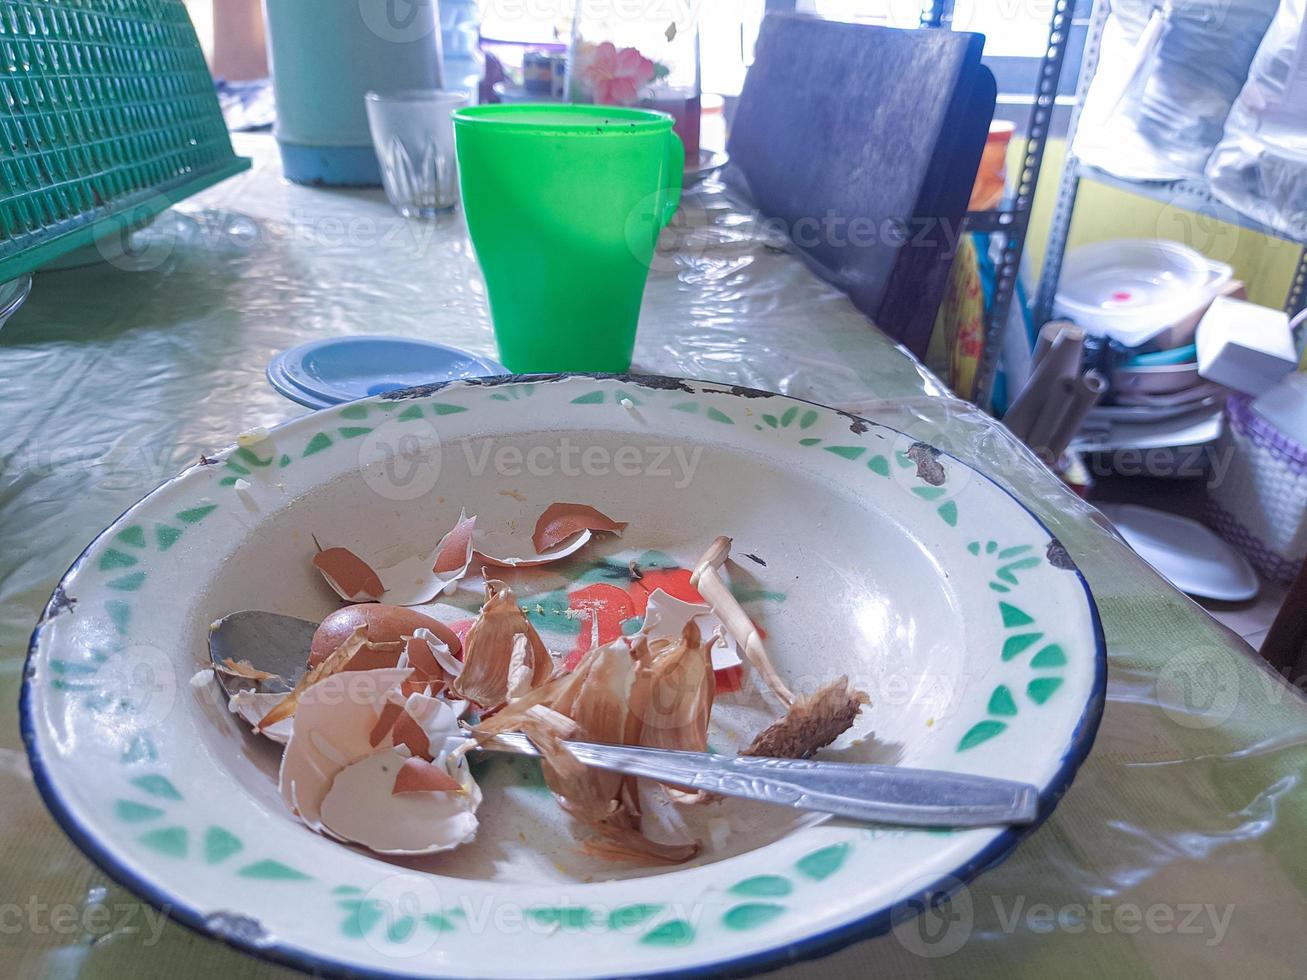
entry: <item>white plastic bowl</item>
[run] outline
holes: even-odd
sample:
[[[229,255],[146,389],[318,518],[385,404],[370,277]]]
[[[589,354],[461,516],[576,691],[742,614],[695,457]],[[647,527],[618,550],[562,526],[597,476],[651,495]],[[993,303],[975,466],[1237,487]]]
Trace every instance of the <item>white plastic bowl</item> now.
[[[1054,312],[1056,318],[1069,319],[1093,335],[1107,336],[1131,348],[1144,344],[1171,326],[1205,308],[1231,280],[1233,273],[1231,266],[1210,260],[1180,243],[1164,240],[1117,240],[1090,245],[1074,250],[1064,262]]]

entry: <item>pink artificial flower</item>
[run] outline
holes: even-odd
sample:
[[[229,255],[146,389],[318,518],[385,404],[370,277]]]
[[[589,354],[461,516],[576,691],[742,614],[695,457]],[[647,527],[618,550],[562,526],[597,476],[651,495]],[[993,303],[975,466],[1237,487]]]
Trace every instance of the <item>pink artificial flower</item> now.
[[[655,64],[633,47],[618,49],[610,42],[605,41],[594,47],[591,60],[582,68],[582,77],[593,91],[595,102],[600,104],[629,105],[637,101],[642,87],[655,79]]]

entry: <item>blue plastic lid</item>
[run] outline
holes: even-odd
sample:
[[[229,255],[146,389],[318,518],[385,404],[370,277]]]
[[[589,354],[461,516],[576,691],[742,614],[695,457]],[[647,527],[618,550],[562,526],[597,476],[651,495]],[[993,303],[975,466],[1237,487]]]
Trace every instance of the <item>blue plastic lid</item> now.
[[[316,341],[278,354],[267,366],[267,378],[277,391],[299,404],[316,409],[405,388],[443,381],[507,374],[503,367],[495,362],[452,347],[410,338],[379,336],[348,336]]]

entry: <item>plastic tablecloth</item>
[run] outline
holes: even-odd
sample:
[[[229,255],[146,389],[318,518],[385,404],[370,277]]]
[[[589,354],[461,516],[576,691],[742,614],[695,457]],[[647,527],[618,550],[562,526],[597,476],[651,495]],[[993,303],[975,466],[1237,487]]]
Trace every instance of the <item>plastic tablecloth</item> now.
[[[1004,862],[913,926],[847,948],[825,960],[786,967],[786,978],[1041,976],[1307,976],[1307,794],[1307,705],[1240,640],[1161,580],[998,424],[950,395],[932,377],[711,184],[691,195],[659,254],[646,292],[635,369],[771,389],[858,411],[949,450],[1006,484],[1048,524],[1086,574],[1102,612],[1109,651],[1109,700],[1094,750],[1052,818]],[[90,539],[148,490],[245,429],[278,423],[305,411],[272,391],[262,373],[274,353],[310,339],[367,331],[429,338],[494,355],[484,289],[460,218],[414,224],[395,217],[379,193],[305,189],[283,181],[269,137],[246,137],[237,146],[257,167],[168,213],[113,262],[39,275],[31,300],[0,336],[0,974],[58,977],[269,976],[284,972],[173,925],[114,885],[65,839],[37,797],[19,737],[16,706],[29,633],[57,579]]]

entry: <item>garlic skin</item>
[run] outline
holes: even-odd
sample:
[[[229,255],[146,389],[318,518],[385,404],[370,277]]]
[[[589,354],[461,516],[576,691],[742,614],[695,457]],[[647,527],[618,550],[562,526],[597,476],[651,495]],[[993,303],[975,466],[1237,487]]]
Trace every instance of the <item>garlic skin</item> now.
[[[694,619],[685,623],[680,637],[650,642],[648,663],[641,669],[647,674],[641,690],[642,699],[631,707],[640,724],[633,743],[646,747],[702,752],[707,750],[708,724],[715,696],[715,679],[710,649],[715,637],[704,643]],[[667,794],[677,802],[698,802],[706,799],[708,794],[681,790],[667,785]]]
[[[713,609],[743,651],[746,658],[768,686],[787,707],[794,703],[795,696],[782,679],[767,654],[761,635],[721,577],[720,570],[729,557],[733,539],[720,535],[696,564],[690,583]]]
[[[527,647],[522,656],[523,669],[531,671],[528,691],[544,684],[554,673],[554,662],[543,642],[517,603],[516,595],[504,582],[489,579],[486,583],[486,601],[477,619],[469,630],[464,643],[464,659],[461,673],[451,681],[450,688],[460,697],[487,708],[499,706],[509,700],[509,677],[512,666],[515,637],[525,635]],[[519,689],[525,684],[519,679]]]
[[[545,781],[565,811],[597,835],[585,842],[587,851],[613,859],[677,864],[695,857],[700,849],[697,841],[667,843],[653,840],[642,833],[638,785],[634,778],[585,766],[566,748],[566,738],[612,744],[637,744],[649,699],[652,656],[645,637],[637,637],[634,643],[624,638],[588,652],[572,673],[551,680],[508,705],[474,731],[482,737],[509,731],[523,731],[541,751]]]

